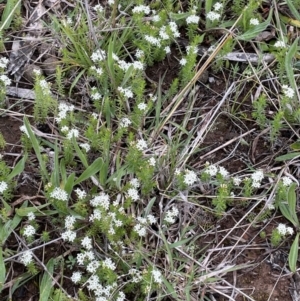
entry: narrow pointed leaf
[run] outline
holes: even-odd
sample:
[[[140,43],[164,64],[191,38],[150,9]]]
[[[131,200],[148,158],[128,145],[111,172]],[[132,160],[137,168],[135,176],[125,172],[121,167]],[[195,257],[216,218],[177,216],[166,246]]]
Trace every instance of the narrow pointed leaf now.
[[[298,251],[299,238],[299,234],[298,232],[293,243],[290,250],[288,259],[290,271],[295,272],[297,267]]]

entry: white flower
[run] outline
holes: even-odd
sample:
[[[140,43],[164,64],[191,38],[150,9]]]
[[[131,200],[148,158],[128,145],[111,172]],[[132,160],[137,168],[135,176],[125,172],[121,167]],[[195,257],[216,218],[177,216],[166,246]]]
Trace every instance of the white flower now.
[[[20,261],[26,266],[32,262],[33,254],[34,253],[30,250],[28,250],[24,252],[19,258]]]
[[[185,58],[183,58],[179,61],[180,65],[182,65],[182,66],[186,65],[187,61]]]
[[[160,17],[159,15],[155,15],[152,17],[152,21],[155,22],[159,22],[161,18]]]
[[[67,201],[68,199],[68,195],[66,191],[58,187],[57,187],[50,193],[50,197],[55,199],[63,201]]]
[[[5,69],[7,66],[9,62],[10,61],[6,58],[4,57],[1,57],[0,60],[0,68],[1,68]]]
[[[86,143],[81,143],[79,146],[85,150],[87,152],[89,152],[91,147],[90,144]]]
[[[99,13],[103,12],[104,10],[104,8],[99,4],[98,4],[94,6],[94,10]]]
[[[109,199],[110,201],[109,195],[106,194],[102,192],[99,195],[99,196],[94,197],[91,201],[90,199],[90,204],[94,207],[100,206],[107,210],[109,209],[109,204],[110,206]]]
[[[270,210],[275,210],[275,208],[274,204],[270,203],[267,205],[267,208]]]
[[[80,282],[82,275],[82,273],[78,271],[77,272],[73,272],[73,273],[71,277],[71,281],[76,284],[76,283]]]
[[[128,88],[126,88],[118,87],[118,91],[120,91],[124,96],[128,98],[132,98],[133,96],[133,95],[132,91]]]
[[[126,296],[125,295],[122,291],[119,291],[118,297],[117,297],[116,301],[124,301]]]
[[[91,98],[96,101],[101,99],[102,97],[102,95],[98,92],[94,92],[91,94]]]
[[[239,186],[242,181],[239,177],[233,177],[232,180],[233,180],[233,184],[236,186]]]
[[[138,107],[138,109],[142,111],[146,111],[147,107],[147,104],[146,104],[142,102],[143,103],[139,103],[137,107]]]
[[[133,65],[134,69],[141,70],[145,69],[144,68],[144,64],[142,62],[138,61],[134,61],[132,65]]]
[[[214,165],[210,165],[206,168],[205,173],[206,173],[211,176],[215,176],[217,174],[218,170],[218,168]]]
[[[100,265],[99,261],[95,260],[92,261],[87,265],[86,270],[91,273],[95,273],[96,272]]]
[[[255,25],[253,26],[259,25],[259,20],[256,18],[251,18],[249,23],[251,24],[249,25]]]
[[[39,69],[33,69],[33,73],[37,76],[41,75],[41,70]]]
[[[74,228],[74,224],[76,220],[77,219],[73,216],[70,215],[66,217],[65,220],[65,228],[70,229],[68,230],[72,230]]]
[[[260,188],[261,184],[260,182],[254,181],[253,181],[251,185],[253,188]]]
[[[141,151],[147,148],[147,144],[145,140],[141,139],[139,139],[136,144],[136,148]]]
[[[295,91],[290,87],[286,85],[282,85],[283,92],[285,96],[289,98],[293,98],[295,93]]]
[[[168,40],[170,38],[166,31],[166,27],[164,26],[162,26],[159,32],[159,35],[162,40]]]
[[[283,186],[289,187],[287,186],[290,186],[293,182],[289,177],[285,176],[282,178]]]
[[[154,157],[151,157],[148,161],[149,165],[155,167],[156,163],[156,161]]]
[[[166,53],[167,54],[171,53],[171,50],[169,46],[166,46],[164,49]]]
[[[78,199],[80,199],[81,200],[85,198],[87,194],[85,191],[80,189],[81,188],[76,188],[75,191],[76,195],[77,193]]]
[[[30,211],[32,212],[28,212],[27,216],[29,221],[31,221],[35,220],[35,216],[34,212]]]
[[[75,240],[76,236],[76,232],[71,230],[68,230],[64,232],[61,235],[62,239],[65,241],[73,242]]]
[[[79,135],[79,131],[76,129],[71,129],[67,134],[67,136],[66,136],[68,140],[71,140],[74,136],[76,139]]]
[[[133,13],[143,13],[147,15],[150,14],[150,10],[149,6],[141,5],[137,5],[139,6],[135,6],[132,10]]]
[[[1,75],[0,76],[0,80],[3,82],[4,86],[7,86],[11,84],[11,80],[5,75],[3,74]]]
[[[146,236],[146,227],[145,227],[140,224],[136,224],[133,229],[136,233],[137,232],[140,237],[142,237]]]
[[[210,11],[207,15],[206,17],[208,17],[206,18],[212,21],[219,20],[221,16],[220,14],[212,11]]]
[[[274,47],[279,48],[285,48],[286,46],[285,42],[283,41],[279,41],[281,40],[277,41],[276,41],[274,45]]]
[[[153,37],[149,35],[145,35],[145,40],[151,44],[155,46],[159,47],[161,46],[160,39]]]
[[[144,55],[144,51],[139,49],[137,49],[135,55],[136,58],[142,58]]]
[[[264,175],[262,171],[261,170],[257,170],[259,171],[255,171],[251,176],[251,179],[255,182],[261,182],[261,181],[264,177]]]
[[[153,278],[155,283],[161,284],[162,282],[162,276],[160,271],[158,270],[153,270],[152,273]]]
[[[92,213],[89,217],[89,221],[91,221],[91,222],[95,220],[100,220],[101,218],[101,211],[97,209],[94,209],[93,214]]]
[[[223,4],[219,2],[216,2],[213,7],[214,7],[215,11],[219,11],[223,6]]]
[[[102,285],[100,284],[99,277],[96,275],[92,275],[87,281],[88,286],[86,287],[90,290],[95,290],[99,288],[99,287],[102,288]]]
[[[8,189],[8,184],[6,182],[2,181],[0,183],[0,193],[4,194],[3,193],[4,191]]]
[[[97,62],[98,62],[102,61],[106,59],[106,55],[105,51],[104,51],[100,49],[98,49],[98,50],[93,53],[92,52],[91,59],[92,61],[96,63]]]
[[[179,33],[177,24],[173,21],[172,20],[169,24],[170,29],[172,32],[174,37],[176,38],[180,36],[180,33]]]
[[[200,17],[195,15],[192,15],[188,16],[186,20],[187,24],[198,24],[199,22]]]
[[[223,176],[221,177],[226,178],[229,174],[229,172],[223,167],[219,167],[219,173]]]
[[[138,179],[136,178],[134,178],[130,180],[130,185],[134,188],[139,188],[140,187],[140,183]]]
[[[86,237],[83,238],[81,242],[81,245],[88,250],[90,250],[92,247],[92,239],[86,236]]]
[[[290,235],[293,235],[294,233],[294,231],[292,227],[286,227],[286,233]]]
[[[105,267],[113,271],[114,269],[115,271],[116,267],[115,263],[113,263],[113,262],[110,258],[106,258],[103,262],[103,267]]]
[[[61,130],[63,133],[67,133],[69,131],[69,127],[67,126],[63,126],[61,129]]]
[[[147,214],[147,218],[150,224],[155,224],[157,220],[156,217],[152,216],[154,215],[149,214],[148,216]]]
[[[284,236],[285,234],[286,236],[286,225],[281,223],[277,226],[278,233]]]
[[[190,186],[194,184],[197,180],[197,176],[195,172],[193,171],[187,170],[185,173],[183,182],[187,185]]]
[[[137,190],[134,188],[129,188],[127,192],[129,197],[134,201],[137,201],[139,199],[139,195]]]
[[[127,128],[130,124],[131,126],[131,123],[130,119],[129,119],[125,117],[123,117],[120,121],[120,127],[123,128]]]
[[[98,68],[95,66],[91,66],[90,68],[93,72],[94,70],[96,74],[100,76],[101,75],[103,74],[103,69],[98,67]]]
[[[111,5],[113,5],[115,3],[114,0],[108,0],[108,4]]]
[[[178,207],[173,206],[171,210],[168,210],[166,213],[166,217],[165,215],[164,221],[171,224],[175,223],[176,219],[176,218],[179,214],[179,212],[177,208]]]
[[[31,237],[32,236],[36,233],[36,229],[31,225],[26,225],[24,228],[24,230],[23,235],[27,237]]]
[[[198,48],[194,46],[187,46],[186,49],[187,54],[189,54],[191,51],[193,54],[197,54],[198,50]]]

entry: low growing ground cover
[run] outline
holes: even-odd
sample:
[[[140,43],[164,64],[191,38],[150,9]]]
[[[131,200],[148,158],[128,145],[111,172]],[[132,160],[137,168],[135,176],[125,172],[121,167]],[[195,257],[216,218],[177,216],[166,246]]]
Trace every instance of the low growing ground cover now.
[[[300,110],[298,89],[300,5],[299,1],[133,1],[13,1],[0,2],[1,21],[0,92],[0,146],[1,150],[0,167],[0,278],[1,300],[103,301],[108,300],[237,300],[299,300],[298,284],[299,202],[299,132]]]

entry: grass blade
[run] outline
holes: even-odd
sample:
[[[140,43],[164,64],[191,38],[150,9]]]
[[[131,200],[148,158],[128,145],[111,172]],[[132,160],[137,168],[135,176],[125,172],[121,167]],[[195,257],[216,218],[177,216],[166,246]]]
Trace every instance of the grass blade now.
[[[22,172],[23,172],[28,155],[26,153],[23,157],[16,165],[13,169],[11,173],[10,173],[7,178],[8,182],[10,180],[21,173]]]
[[[52,257],[48,262],[46,266],[47,267],[47,271],[45,271],[40,284],[40,297],[39,301],[48,301],[51,293],[53,289],[52,282],[52,277],[54,269],[54,260]]]
[[[290,250],[288,259],[289,263],[289,267],[292,272],[294,272],[296,271],[296,267],[298,256],[298,252],[299,236],[300,232],[299,234],[298,232],[293,243]]]
[[[6,271],[4,262],[3,257],[3,251],[1,246],[0,248],[0,292],[2,291],[5,281],[6,275]]]

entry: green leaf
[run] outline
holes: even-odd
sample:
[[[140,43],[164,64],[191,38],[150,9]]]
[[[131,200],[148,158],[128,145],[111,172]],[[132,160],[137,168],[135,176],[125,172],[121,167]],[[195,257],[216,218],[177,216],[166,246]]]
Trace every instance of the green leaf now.
[[[300,156],[300,152],[294,152],[292,153],[286,154],[278,157],[274,160],[279,162],[283,161],[291,160],[293,159]]]
[[[285,70],[291,86],[294,90],[297,90],[297,85],[295,81],[294,73],[293,68],[293,60],[297,51],[298,44],[299,40],[297,37],[289,49],[285,57]]]
[[[294,16],[297,20],[300,20],[300,15],[298,11],[293,4],[294,3],[290,0],[286,0],[286,2],[290,10]]]
[[[170,248],[174,248],[179,247],[185,244],[193,239],[193,237],[189,237],[191,238],[188,238],[178,241],[174,243],[170,244],[169,245]]]
[[[294,222],[293,215],[292,217],[287,201],[286,203],[282,201],[280,201],[279,206],[279,208],[283,216],[288,220],[294,225],[295,224]]]
[[[268,19],[264,22],[263,22],[256,26],[250,29],[243,34],[237,37],[238,40],[249,41],[254,38],[258,36],[257,35],[263,31],[269,26],[273,13],[273,9],[271,9],[269,13]]]
[[[74,185],[78,185],[78,184],[94,175],[101,170],[103,163],[103,159],[101,158],[97,158],[81,175],[75,182]]]
[[[52,257],[48,262],[46,266],[47,267],[47,271],[44,271],[44,272],[40,285],[40,297],[39,301],[48,301],[51,293],[53,289],[52,281],[54,268],[54,260]]]
[[[78,144],[75,138],[73,136],[72,140],[74,147],[78,156],[81,161],[81,162],[84,166],[85,167],[87,168],[88,166],[88,162],[85,155],[83,153],[78,145]]]
[[[294,226],[297,227],[299,226],[299,221],[297,217],[296,210],[296,185],[294,182],[289,188],[287,195],[288,206],[289,206],[290,215],[294,222],[293,223]]]
[[[300,232],[299,234],[298,232],[293,243],[290,250],[288,259],[289,265],[290,270],[293,272],[297,271],[296,270],[297,261],[298,257],[298,252],[299,236]]]
[[[0,293],[2,290],[5,282],[6,274],[5,264],[3,258],[3,251],[1,246],[0,249]]]
[[[3,11],[1,19],[1,24],[0,31],[4,30],[2,29],[7,29],[10,27],[14,14],[16,11],[20,11],[20,8],[21,0],[17,1],[18,0],[8,0]]]
[[[293,143],[290,145],[290,148],[295,151],[300,150],[300,141],[298,141]]]
[[[23,217],[27,216],[29,212],[31,212],[36,213],[36,212],[40,213],[40,210],[48,206],[49,204],[47,203],[39,206],[34,207],[18,208],[16,210],[17,215],[21,217]]]
[[[23,172],[25,166],[25,162],[26,162],[28,156],[27,153],[23,156],[23,157],[16,165],[13,169],[11,173],[7,176],[7,180],[9,181],[16,176]]]
[[[65,184],[64,189],[69,195],[70,195],[73,189],[74,185],[75,173],[73,172],[74,173],[70,174]]]

